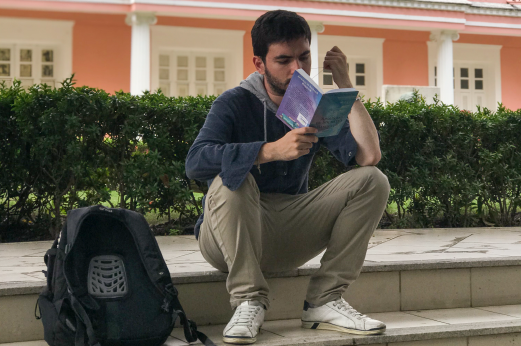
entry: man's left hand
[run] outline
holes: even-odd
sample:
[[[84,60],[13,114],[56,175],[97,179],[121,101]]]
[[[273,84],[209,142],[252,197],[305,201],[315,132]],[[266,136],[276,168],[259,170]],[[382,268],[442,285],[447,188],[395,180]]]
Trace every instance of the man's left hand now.
[[[333,81],[337,84],[339,88],[352,88],[353,86],[350,80],[346,56],[343,53],[337,46],[335,46],[326,53],[325,59],[323,64],[323,68],[327,69],[332,71]]]

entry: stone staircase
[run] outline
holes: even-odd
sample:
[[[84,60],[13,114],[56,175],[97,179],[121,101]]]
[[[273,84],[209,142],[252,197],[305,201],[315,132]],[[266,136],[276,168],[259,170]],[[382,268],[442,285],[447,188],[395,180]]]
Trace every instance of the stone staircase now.
[[[471,228],[467,229],[436,229],[378,230],[372,238],[362,273],[359,278],[347,291],[344,298],[360,311],[385,322],[388,328],[385,334],[376,336],[359,336],[329,331],[307,330],[300,328],[300,316],[309,276],[318,268],[321,255],[297,270],[280,273],[267,273],[272,304],[256,344],[263,345],[366,345],[409,346],[452,345],[470,346],[485,345],[521,345],[521,228]],[[35,301],[43,286],[43,255],[50,246],[50,242],[0,244],[0,345],[35,346],[45,345],[41,322],[34,319]],[[232,314],[225,286],[226,275],[215,270],[205,262],[198,250],[197,242],[190,236],[157,238],[187,314],[217,343],[221,344],[222,331]],[[186,345],[181,330],[175,329],[166,345]]]

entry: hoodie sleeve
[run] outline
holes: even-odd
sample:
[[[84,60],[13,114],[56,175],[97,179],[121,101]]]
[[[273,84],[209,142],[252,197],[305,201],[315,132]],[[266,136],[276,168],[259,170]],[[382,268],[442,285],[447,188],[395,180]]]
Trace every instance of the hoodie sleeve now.
[[[346,121],[346,124],[337,135],[323,138],[322,144],[326,146],[331,153],[341,162],[346,166],[353,166],[357,164],[355,158],[357,150],[357,144],[350,130],[349,121]]]
[[[246,178],[254,163],[262,146],[267,142],[262,141],[247,143],[232,143],[234,123],[233,121],[234,113],[227,103],[217,99],[212,106],[204,124],[197,137],[190,149],[186,159],[186,173],[188,178],[203,181],[214,179],[219,174],[223,181],[223,184],[233,191],[237,190]]]
[[[349,120],[347,120],[344,126],[337,136],[323,137],[322,145],[325,145],[332,154],[347,167],[357,165],[355,158],[357,152],[358,146],[352,134],[350,129]],[[377,130],[378,137],[380,142],[380,135]]]

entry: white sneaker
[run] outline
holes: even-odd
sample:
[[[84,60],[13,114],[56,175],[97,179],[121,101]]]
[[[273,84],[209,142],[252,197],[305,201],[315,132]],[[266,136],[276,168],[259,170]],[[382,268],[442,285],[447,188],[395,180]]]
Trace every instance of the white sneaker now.
[[[307,302],[305,302],[302,318],[302,327],[312,329],[324,329],[363,335],[380,334],[386,330],[386,326],[383,322],[372,319],[358,312],[342,298],[335,300],[319,307],[311,308]]]
[[[223,340],[225,343],[238,344],[251,344],[256,342],[256,337],[264,321],[264,315],[265,313],[263,304],[257,301],[245,301],[237,307],[233,316],[225,328],[223,334]]]

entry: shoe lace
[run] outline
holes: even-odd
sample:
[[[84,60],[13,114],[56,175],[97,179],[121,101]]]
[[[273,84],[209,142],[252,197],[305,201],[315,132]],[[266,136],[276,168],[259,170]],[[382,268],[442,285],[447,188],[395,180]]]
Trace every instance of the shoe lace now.
[[[359,312],[351,306],[342,298],[339,299],[333,302],[333,306],[338,307],[339,310],[345,311],[349,314],[355,317],[359,320],[366,318],[367,318],[367,316]]]
[[[257,306],[245,305],[243,306],[241,305],[237,307],[233,317],[232,322],[237,325],[249,326],[251,327],[254,320],[262,307]]]

